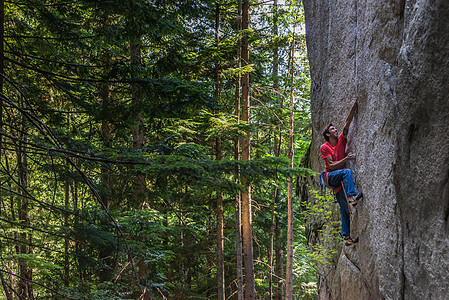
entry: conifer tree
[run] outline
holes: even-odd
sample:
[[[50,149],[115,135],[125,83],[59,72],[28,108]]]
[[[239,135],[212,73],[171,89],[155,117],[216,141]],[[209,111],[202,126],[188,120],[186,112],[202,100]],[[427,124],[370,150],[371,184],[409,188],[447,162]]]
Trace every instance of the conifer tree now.
[[[266,296],[270,293],[263,279],[275,271],[282,283],[283,260],[277,257],[277,267],[254,262],[253,252],[258,254],[257,262],[273,261],[285,247],[286,234],[282,227],[282,218],[287,212],[285,200],[287,177],[302,172],[290,168],[286,160],[288,111],[280,107],[281,91],[289,85],[277,76],[272,63],[273,49],[279,47],[279,70],[286,71],[287,19],[279,20],[279,34],[274,34],[266,6],[256,3],[244,2],[242,6],[232,1],[98,1],[76,0],[70,2],[31,0],[24,2],[5,2],[4,35],[4,61],[0,116],[0,235],[2,244],[0,260],[0,280],[7,300],[18,295],[80,299],[96,295],[101,298],[172,298],[187,299],[201,296],[222,297],[243,293],[241,257],[239,194],[242,194],[246,294],[251,300],[257,295]],[[276,206],[271,210],[274,181],[277,188]],[[273,239],[266,233],[272,229]]]

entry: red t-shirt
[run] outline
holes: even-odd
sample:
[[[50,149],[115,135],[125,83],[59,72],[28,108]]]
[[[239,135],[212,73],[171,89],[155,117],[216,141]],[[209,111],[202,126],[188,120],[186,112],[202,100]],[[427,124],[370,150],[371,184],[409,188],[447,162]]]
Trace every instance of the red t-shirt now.
[[[344,138],[342,133],[341,133],[338,138],[337,145],[333,146],[328,142],[325,143],[321,145],[320,150],[321,156],[324,160],[328,157],[332,157],[332,160],[335,162],[343,159],[346,155],[345,151],[347,143],[347,139],[345,137]],[[332,171],[329,167],[325,160],[325,172],[329,172]],[[337,169],[344,169],[344,165],[342,165],[342,166]]]

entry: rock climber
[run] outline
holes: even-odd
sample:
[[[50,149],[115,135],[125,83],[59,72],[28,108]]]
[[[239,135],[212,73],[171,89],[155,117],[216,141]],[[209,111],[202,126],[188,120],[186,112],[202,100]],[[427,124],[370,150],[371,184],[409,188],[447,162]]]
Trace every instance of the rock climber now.
[[[329,124],[323,131],[323,135],[326,141],[320,148],[321,156],[325,163],[325,169],[321,174],[321,179],[332,189],[333,189],[340,207],[342,223],[342,233],[346,247],[358,242],[358,238],[351,238],[350,233],[350,215],[348,203],[354,208],[362,197],[362,193],[357,194],[355,189],[351,171],[350,169],[345,168],[345,163],[349,160],[355,159],[355,155],[351,153],[346,154],[346,150],[348,131],[357,107],[357,101],[354,102],[346,119],[342,134],[338,135],[338,130],[333,124]],[[346,199],[348,196],[348,202]]]

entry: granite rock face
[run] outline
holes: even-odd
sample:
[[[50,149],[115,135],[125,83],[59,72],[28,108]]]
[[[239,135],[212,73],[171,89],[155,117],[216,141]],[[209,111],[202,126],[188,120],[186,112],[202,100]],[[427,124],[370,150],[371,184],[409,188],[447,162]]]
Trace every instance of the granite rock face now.
[[[350,129],[348,150],[357,154],[355,162],[350,164],[358,189],[364,192],[363,202],[358,205],[354,215],[354,225],[360,238],[359,246],[349,248],[336,245],[335,265],[321,266],[319,274],[320,299],[448,299],[449,291],[449,54],[449,0],[358,0],[304,0],[308,51],[312,76],[312,108],[313,134],[309,164],[314,171],[321,171],[324,166],[319,153],[319,146],[324,142],[321,131],[330,121],[341,130],[346,116],[355,98],[358,102],[358,110]],[[320,243],[319,235],[313,235],[316,220],[309,219],[310,243]]]

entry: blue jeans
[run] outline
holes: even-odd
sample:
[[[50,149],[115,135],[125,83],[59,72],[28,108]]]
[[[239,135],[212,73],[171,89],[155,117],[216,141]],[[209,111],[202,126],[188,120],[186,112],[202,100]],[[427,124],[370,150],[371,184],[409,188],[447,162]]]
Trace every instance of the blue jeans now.
[[[356,195],[352,174],[350,169],[343,169],[334,171],[328,173],[328,182],[330,186],[334,189],[340,187],[343,180],[344,186],[344,191],[343,188],[336,194],[337,201],[340,207],[341,218],[342,226],[342,235],[350,235],[350,215],[348,205],[345,194],[345,191],[348,197]]]

